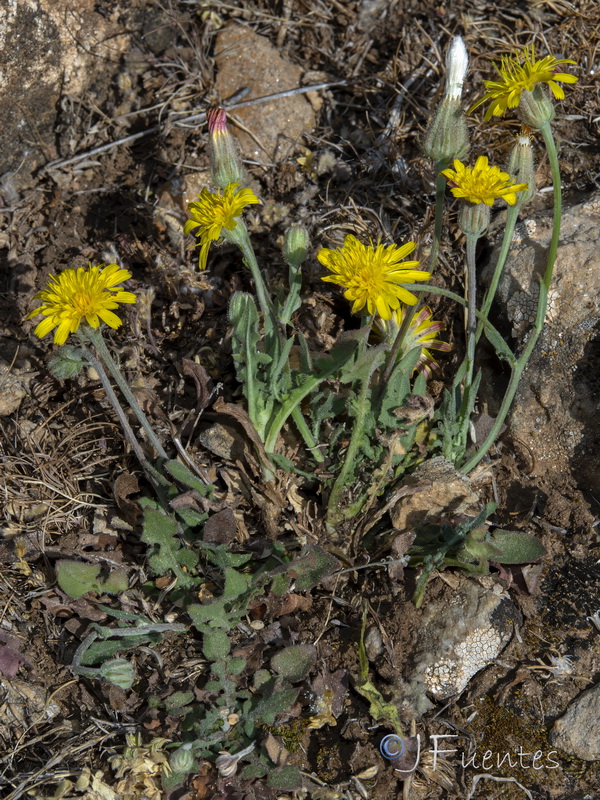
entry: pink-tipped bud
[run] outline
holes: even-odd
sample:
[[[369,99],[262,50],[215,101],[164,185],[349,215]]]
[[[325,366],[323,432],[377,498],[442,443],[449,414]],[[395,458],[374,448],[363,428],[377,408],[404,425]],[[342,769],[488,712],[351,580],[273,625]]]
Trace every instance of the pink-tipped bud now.
[[[240,156],[238,143],[233,136],[229,133],[225,109],[220,107],[213,107],[208,109],[206,114],[208,126],[212,178],[217,186],[224,188],[231,183],[243,184],[244,180],[244,172]]]

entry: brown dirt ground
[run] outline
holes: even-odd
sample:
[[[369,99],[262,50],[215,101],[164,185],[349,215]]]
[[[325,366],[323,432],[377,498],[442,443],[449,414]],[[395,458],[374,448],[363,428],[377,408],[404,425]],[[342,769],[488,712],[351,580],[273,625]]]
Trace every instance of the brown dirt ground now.
[[[139,304],[128,318],[137,337],[111,337],[133,385],[146,392],[147,408],[168,442],[165,416],[179,430],[195,406],[194,386],[181,374],[181,358],[197,358],[223,386],[226,401],[240,398],[227,349],[218,347],[225,334],[228,297],[248,282],[228,248],[214,249],[208,275],[194,273],[194,253],[175,253],[165,226],[153,225],[154,198],[163,185],[182,175],[182,156],[192,145],[201,154],[197,169],[207,169],[204,129],[147,135],[130,148],[117,147],[88,163],[50,172],[41,167],[21,183],[17,175],[0,196],[0,225],[8,237],[0,254],[0,313],[3,356],[17,369],[24,364],[33,374],[17,414],[0,419],[1,494],[3,498],[0,589],[2,629],[17,639],[26,662],[0,689],[0,793],[8,800],[24,797],[83,797],[84,792],[59,793],[62,779],[75,780],[82,769],[102,770],[107,786],[117,785],[107,759],[123,750],[126,732],[179,740],[179,720],[150,710],[147,697],[188,688],[202,652],[194,636],[167,636],[158,647],[160,669],[150,650],[134,655],[140,681],[131,693],[71,675],[72,654],[90,620],[107,620],[97,603],[115,604],[109,597],[71,601],[57,589],[53,565],[64,556],[125,565],[131,581],[127,607],[161,619],[174,611],[168,599],[144,594],[145,552],[136,531],[116,526],[115,479],[126,472],[140,473],[98,385],[87,372],[73,382],[58,382],[47,370],[48,341],[37,341],[23,318],[32,309],[32,296],[57,267],[119,259],[134,274],[129,289],[153,294],[146,314]],[[123,70],[134,76],[131,109],[149,107],[167,85],[190,88],[193,108],[215,101],[212,49],[216,27],[234,18],[277,43],[291,61],[348,83],[327,91],[315,132],[275,170],[249,166],[267,200],[291,207],[290,215],[306,224],[316,245],[321,242],[320,219],[326,205],[333,226],[375,238],[386,232],[396,239],[417,238],[431,222],[432,178],[418,146],[440,75],[440,53],[453,33],[465,34],[479,80],[487,57],[534,38],[541,50],[570,56],[597,76],[600,21],[595,0],[520,3],[507,8],[481,0],[450,4],[419,0],[380,0],[372,8],[390,7],[385,26],[360,14],[368,2],[271,3],[251,0],[232,3],[172,3],[158,14],[163,33],[145,53],[144,78],[124,57]],[[503,752],[511,735],[528,747],[549,751],[548,730],[565,705],[600,674],[599,633],[585,619],[599,608],[597,505],[566,473],[560,485],[529,478],[528,453],[506,440],[494,451],[499,523],[536,531],[549,550],[534,593],[512,590],[524,616],[523,628],[496,664],[478,675],[463,694],[418,723],[422,733],[462,732],[482,749]],[[385,569],[375,568],[346,575],[336,586],[312,591],[312,608],[281,620],[298,641],[319,639],[319,663],[358,676],[357,643],[363,597],[395,646],[408,640],[421,618],[409,602],[411,581],[393,597]],[[284,739],[294,762],[321,783],[320,798],[399,798],[403,786],[376,748],[384,730],[373,729],[366,702],[352,690],[336,726]],[[594,123],[600,97],[597,78],[569,88],[557,124],[567,204],[597,189],[600,159]],[[116,81],[96,86],[96,102],[65,102],[51,158],[65,157],[132,132],[104,122],[125,102]],[[535,800],[600,798],[599,764],[563,758],[555,771],[512,773]],[[192,440],[187,454],[219,481],[221,496],[240,508],[250,536],[260,540],[261,512],[237,488],[234,465],[222,465]],[[232,782],[226,791],[208,765],[175,796],[200,800],[205,797],[272,797],[273,792]],[[476,771],[451,762],[449,789],[438,785],[428,772],[418,774],[409,798],[466,798]],[[348,315],[334,292],[324,292],[314,261],[307,271],[305,293],[317,298],[310,327],[324,308],[334,334]],[[274,238],[257,214],[253,241],[276,283],[284,275],[274,245],[291,220],[276,221]],[[333,149],[343,178],[329,182],[301,169],[297,159],[308,145],[317,155]],[[515,122],[482,123],[479,116],[472,134],[480,153],[509,140]],[[495,800],[526,796],[515,783],[486,782],[474,796]],[[444,254],[439,280],[456,289],[461,255],[458,245]],[[384,152],[377,149],[376,138],[402,92],[401,116]],[[576,674],[558,678],[541,669],[551,654],[572,656]],[[371,675],[387,697],[395,697],[394,671],[385,655],[385,664]],[[293,548],[294,535],[289,514],[283,514],[282,539]],[[315,498],[307,488],[303,522],[310,527]],[[138,128],[156,125],[156,111],[137,117]],[[365,564],[370,554],[359,549],[351,558]],[[98,123],[98,139],[92,143],[85,132]],[[203,25],[197,10],[215,13]],[[121,1],[123,25],[128,26],[127,4]],[[378,211],[366,217],[359,209],[365,206]]]

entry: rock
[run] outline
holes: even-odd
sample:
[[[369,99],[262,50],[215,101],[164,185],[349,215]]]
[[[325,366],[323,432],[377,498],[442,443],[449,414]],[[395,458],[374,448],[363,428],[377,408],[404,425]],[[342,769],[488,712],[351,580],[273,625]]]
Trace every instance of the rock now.
[[[564,210],[559,248],[549,300],[545,326],[522,379],[508,422],[511,437],[529,449],[534,461],[533,475],[546,475],[562,482],[570,470],[581,487],[600,494],[600,473],[597,469],[597,453],[600,446],[600,379],[597,367],[600,354],[600,192],[586,202]],[[500,283],[496,302],[510,322],[516,349],[526,340],[535,316],[538,290],[538,276],[544,272],[552,227],[552,214],[545,213],[518,224],[505,271]],[[496,259],[492,258],[490,266],[483,273],[484,280],[488,279]],[[489,397],[490,405],[500,399]]]
[[[18,409],[22,399],[30,393],[30,385],[35,373],[28,358],[6,359],[0,353],[0,417],[7,416],[14,413]]]
[[[24,158],[39,154],[39,145],[32,149],[32,142],[51,144],[60,96],[64,94],[75,95],[84,93],[98,71],[118,70],[118,54],[125,51],[129,42],[129,35],[116,35],[117,25],[96,11],[96,0],[12,0],[4,0],[0,19],[0,174],[20,166]]]
[[[515,622],[521,616],[506,592],[492,591],[470,580],[466,580],[457,588],[445,587],[441,597],[430,604],[416,633],[417,640],[413,658],[415,667],[409,682],[412,686],[412,694],[420,686],[422,690],[436,699],[441,700],[460,694],[474,675],[493,662],[511,639]]]
[[[198,436],[199,442],[208,450],[218,457],[227,460],[237,460],[243,458],[244,452],[244,444],[243,437],[240,433],[234,426],[215,422],[215,423],[201,429]]]
[[[250,28],[232,23],[218,34],[215,50],[215,57],[217,69],[216,92],[223,102],[245,87],[251,90],[244,100],[267,95],[300,87],[302,70],[296,65],[284,59],[268,39],[255,33]],[[232,110],[232,120],[238,119],[250,133],[231,127],[239,141],[244,157],[267,163],[280,160],[286,156],[302,136],[303,132],[311,130],[315,123],[314,111],[304,95],[294,95],[287,97],[264,101],[254,105]]]
[[[575,701],[571,703],[564,715],[556,721],[550,735],[552,744],[570,755],[582,760],[591,761],[600,760],[600,683],[582,693]]]
[[[473,490],[470,480],[442,457],[435,457],[425,462],[410,476],[405,479],[404,485],[414,487],[415,491],[407,496],[402,497],[390,513],[394,529],[402,531],[426,524],[439,524],[442,518],[464,514],[476,516],[482,508],[478,496]]]

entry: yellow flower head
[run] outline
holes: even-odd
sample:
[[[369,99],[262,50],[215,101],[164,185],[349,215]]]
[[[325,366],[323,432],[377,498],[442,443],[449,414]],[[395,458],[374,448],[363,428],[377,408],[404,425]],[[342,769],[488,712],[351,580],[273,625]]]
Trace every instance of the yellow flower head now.
[[[75,333],[84,319],[92,328],[98,328],[101,320],[116,330],[123,322],[112,311],[121,303],[136,303],[136,297],[133,293],[125,291],[118,285],[131,277],[131,273],[115,264],[94,266],[90,264],[88,269],[66,269],[57,276],[49,276],[47,288],[35,295],[35,299],[43,300],[44,304],[30,313],[25,319],[41,314],[45,317],[35,328],[34,334],[41,339],[56,328],[54,335],[54,344],[63,345],[70,334]]]
[[[576,64],[576,62],[568,59],[557,59],[552,56],[547,56],[539,60],[535,60],[534,45],[515,55],[502,57],[500,67],[493,64],[501,80],[484,82],[486,89],[485,95],[470,108],[469,113],[487,101],[492,101],[485,114],[485,120],[489,120],[492,116],[501,116],[507,109],[519,106],[522,91],[526,90],[532,92],[538,84],[547,83],[556,99],[564,99],[564,90],[560,83],[575,83],[579,79],[571,74],[556,71],[559,64]]]
[[[369,314],[377,312],[383,320],[389,320],[394,310],[399,308],[401,302],[410,305],[416,304],[418,298],[400,285],[430,278],[430,272],[413,269],[419,266],[419,261],[407,261],[400,263],[416,246],[413,241],[399,247],[393,244],[385,246],[381,244],[365,246],[352,235],[347,235],[341,248],[334,250],[322,248],[316,258],[333,274],[320,278],[324,281],[335,283],[345,288],[344,297],[352,303],[352,311],[357,312],[366,307]]]
[[[199,269],[205,269],[210,243],[217,240],[221,237],[223,228],[233,231],[237,223],[237,219],[247,205],[255,204],[260,202],[252,190],[247,188],[239,189],[239,183],[229,183],[225,188],[222,196],[220,191],[212,192],[204,188],[199,196],[199,200],[189,204],[188,208],[191,218],[187,220],[184,226],[184,231],[186,235],[193,231],[199,236],[201,249],[199,259]]]
[[[397,358],[398,362],[413,349],[421,348],[419,358],[413,371],[423,373],[427,379],[431,378],[434,372],[440,372],[439,364],[433,357],[430,351],[435,350],[442,352],[448,352],[452,349],[450,344],[437,338],[437,334],[446,328],[444,322],[432,320],[432,310],[424,305],[413,318],[405,335]],[[405,309],[401,307],[394,311],[390,320],[386,321],[375,319],[376,326],[387,341],[393,344],[404,319]]]
[[[516,184],[509,174],[501,171],[498,167],[489,167],[487,156],[480,156],[477,160],[474,167],[468,167],[456,158],[453,163],[454,169],[448,168],[441,172],[449,181],[453,195],[475,204],[484,203],[491,207],[496,199],[503,199],[510,205],[515,205],[517,198],[516,193],[528,189],[528,183]]]

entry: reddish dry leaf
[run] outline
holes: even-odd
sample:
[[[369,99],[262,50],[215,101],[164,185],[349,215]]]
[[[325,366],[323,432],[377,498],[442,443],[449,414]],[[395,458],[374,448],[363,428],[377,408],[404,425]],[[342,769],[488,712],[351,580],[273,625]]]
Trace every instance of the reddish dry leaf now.
[[[20,643],[18,639],[7,634],[0,629],[0,667],[0,671],[5,677],[10,679],[15,677],[21,664],[24,664],[31,669],[33,669],[32,664],[19,651]]]
[[[333,673],[329,672],[328,667],[324,664],[321,672],[315,678],[312,682],[311,689],[316,698],[323,697],[326,690],[332,693],[330,704],[332,713],[336,718],[340,716],[344,709],[344,702],[345,698],[348,693],[348,672],[344,669],[340,669]]]
[[[237,524],[234,513],[229,507],[221,511],[214,514],[205,522],[203,533],[203,541],[218,544],[228,544],[235,540],[237,532]]]
[[[116,503],[124,518],[127,522],[133,526],[137,525],[141,514],[141,510],[137,502],[129,499],[131,495],[139,493],[139,484],[136,476],[127,472],[123,472],[116,479],[113,490]]]
[[[183,358],[181,363],[184,376],[192,377],[195,384],[196,394],[196,414],[203,410],[209,406],[214,392],[214,386],[213,382],[205,368],[190,359]]]

